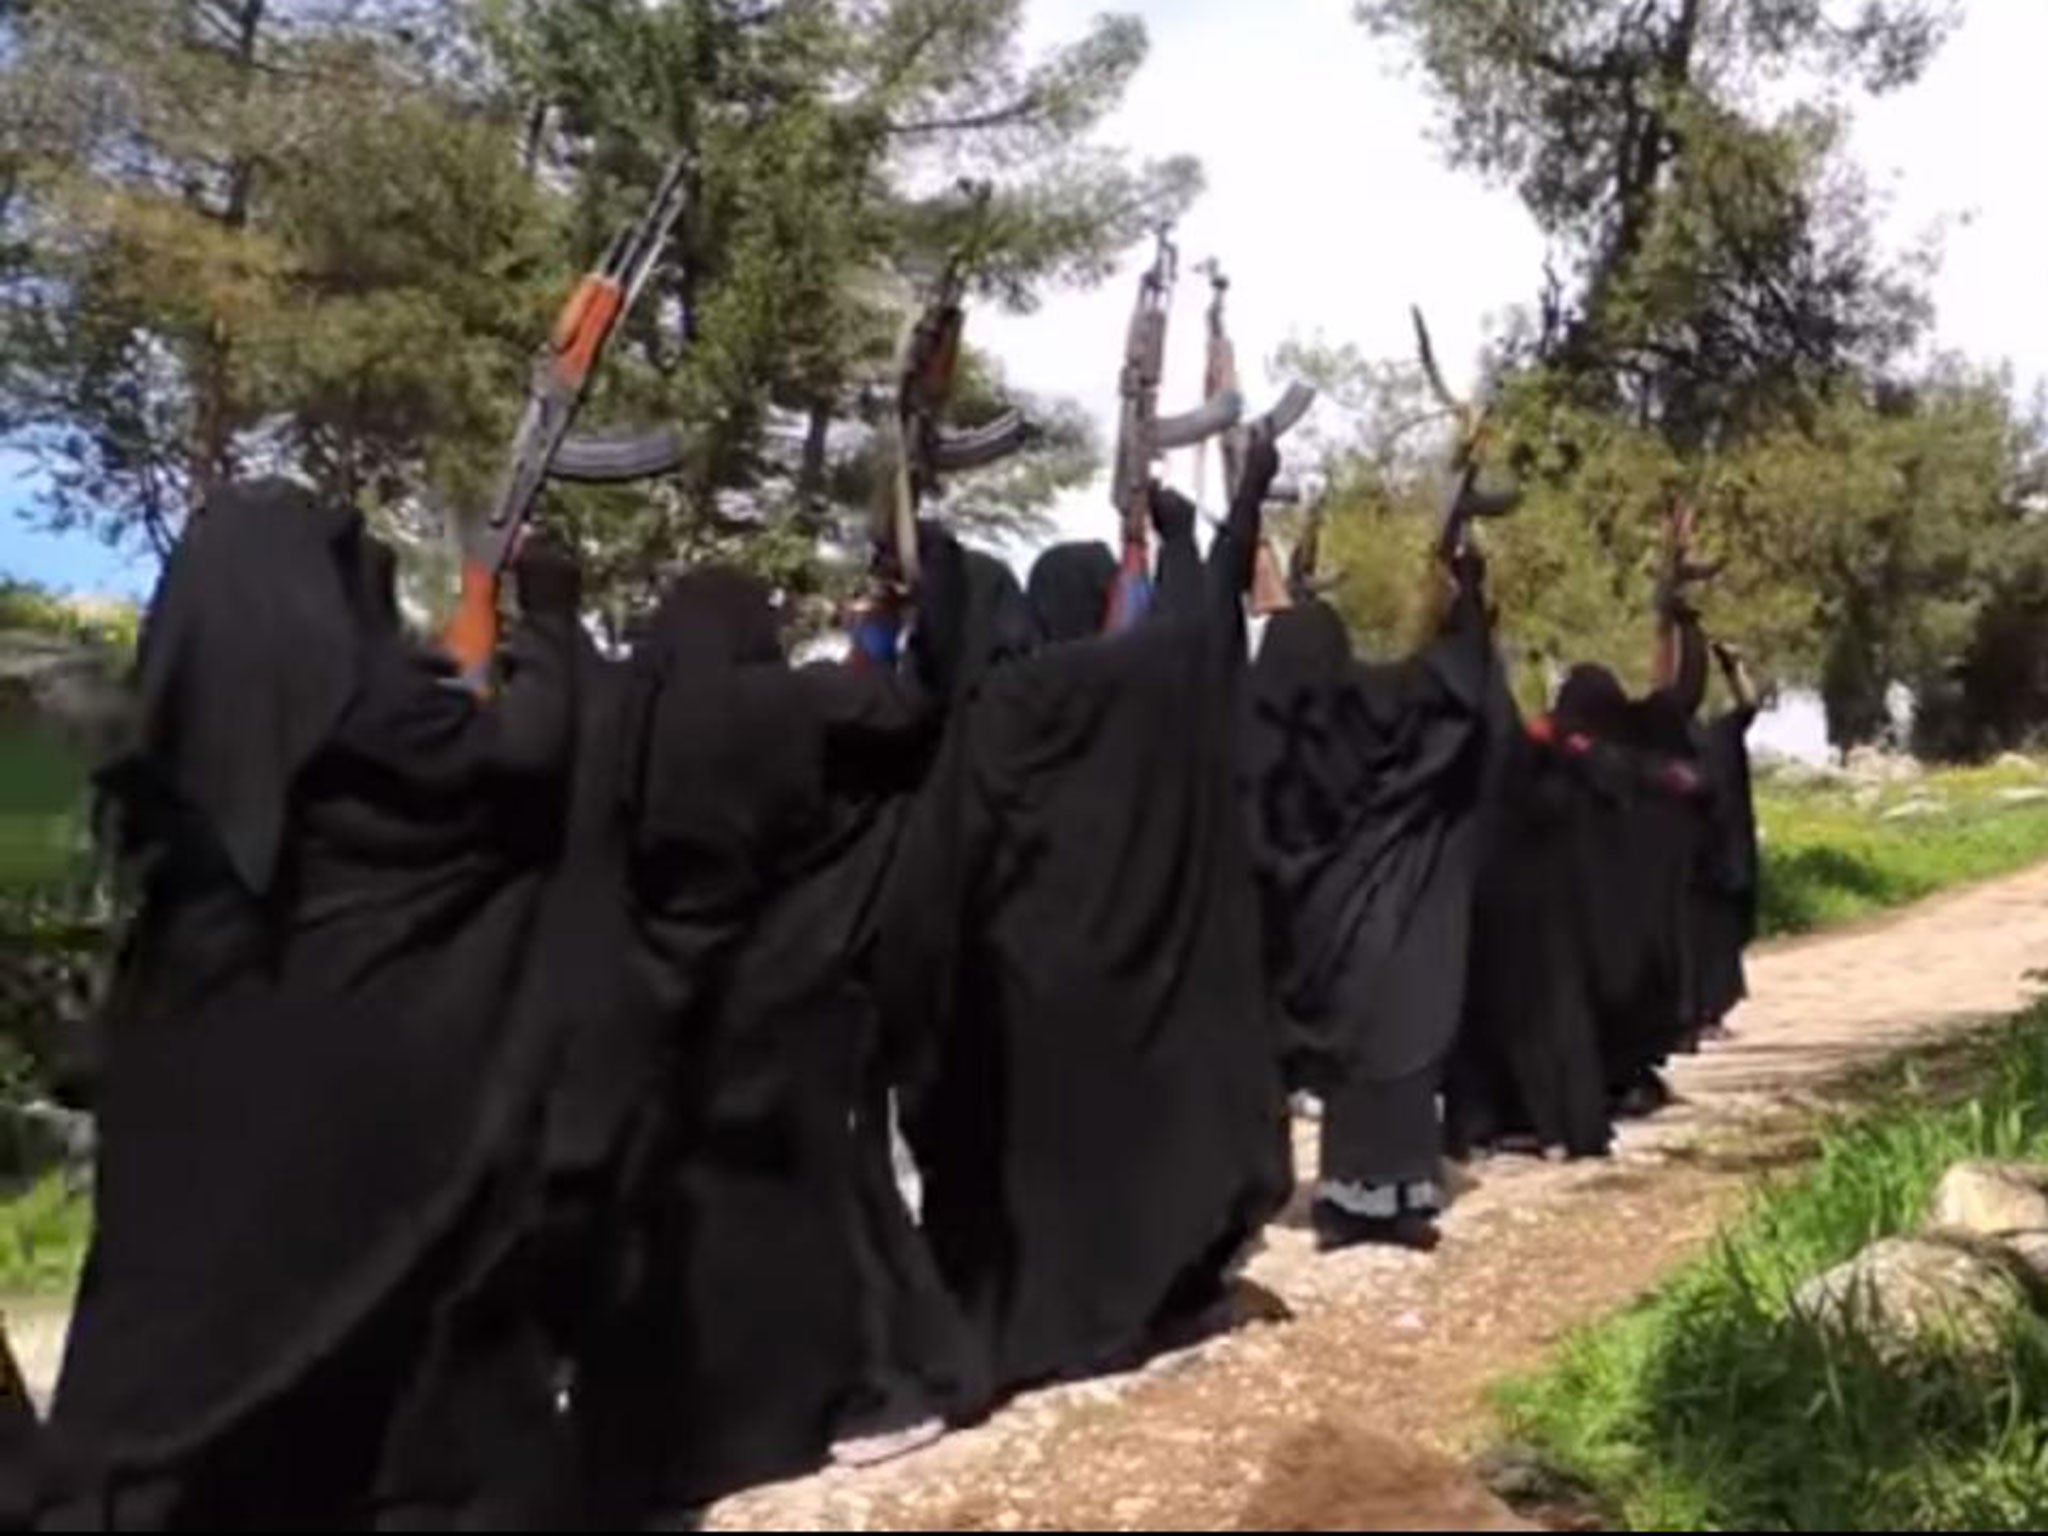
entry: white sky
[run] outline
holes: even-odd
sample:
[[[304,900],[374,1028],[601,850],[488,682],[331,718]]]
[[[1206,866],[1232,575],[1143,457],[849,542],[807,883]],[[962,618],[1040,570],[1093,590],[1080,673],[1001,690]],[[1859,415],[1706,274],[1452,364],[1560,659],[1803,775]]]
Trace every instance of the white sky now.
[[[1206,283],[1191,269],[1216,255],[1233,279],[1229,311],[1241,369],[1256,410],[1271,402],[1279,385],[1264,367],[1285,340],[1322,335],[1377,357],[1409,355],[1408,304],[1423,305],[1455,386],[1470,377],[1490,317],[1535,295],[1544,246],[1513,195],[1446,168],[1429,132],[1433,116],[1419,81],[1404,74],[1400,54],[1352,22],[1347,0],[1124,0],[1148,21],[1153,52],[1104,135],[1141,155],[1196,154],[1205,164],[1209,190],[1179,230],[1183,272],[1169,345],[1167,411],[1191,405],[1200,375]],[[2036,295],[2048,249],[2048,202],[2037,171],[2044,123],[2040,64],[2048,57],[2048,4],[2040,0],[1966,0],[1963,25],[1920,85],[1882,101],[1858,100],[1854,152],[1886,199],[1885,240],[1901,250],[1932,228],[1946,227],[1945,258],[1935,282],[1935,344],[1986,362],[2010,361],[2024,390],[2048,373],[2048,305]],[[1129,304],[1148,251],[1133,253],[1113,280],[1092,292],[1060,294],[1027,318],[976,313],[972,337],[1001,356],[1018,386],[1080,399],[1096,414],[1105,448],[1114,443],[1117,369]],[[1034,46],[1078,35],[1105,0],[1034,0],[1028,24]],[[1062,501],[1057,519],[1063,536],[1111,536],[1104,482]],[[1825,747],[1816,709],[1795,707],[1767,733],[1773,745],[1810,757]]]

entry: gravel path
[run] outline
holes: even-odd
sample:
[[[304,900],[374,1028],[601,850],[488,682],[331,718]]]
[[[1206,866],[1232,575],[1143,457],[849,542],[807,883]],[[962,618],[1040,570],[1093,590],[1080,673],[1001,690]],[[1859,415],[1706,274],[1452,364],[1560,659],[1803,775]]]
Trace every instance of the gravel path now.
[[[1296,1211],[1273,1230],[1249,1277],[1292,1315],[1288,1322],[1258,1322],[1131,1376],[1022,1398],[987,1424],[894,1465],[855,1474],[835,1471],[731,1500],[712,1511],[713,1529],[1111,1529],[1514,1528],[1457,1465],[1485,1424],[1484,1391],[1503,1376],[1537,1363],[1563,1332],[1633,1299],[1702,1244],[1740,1199],[1757,1165],[1707,1155],[1705,1133],[1735,1129],[1813,1102],[1842,1074],[2019,1010],[2036,994],[2031,972],[2048,964],[2048,867],[1947,896],[1862,928],[1762,948],[1751,960],[1753,999],[1734,1020],[1736,1039],[1674,1069],[1681,1104],[1651,1123],[1629,1127],[1612,1162],[1559,1167],[1512,1159],[1482,1165],[1445,1225],[1445,1247],[1429,1259],[1373,1251],[1318,1258]],[[1312,1178],[1313,1139],[1303,1131],[1300,1168]]]
[[[1681,1103],[1652,1123],[1628,1127],[1613,1161],[1560,1167],[1510,1159],[1480,1166],[1445,1225],[1445,1248],[1429,1259],[1374,1251],[1318,1258],[1297,1209],[1276,1225],[1251,1270],[1241,1328],[1128,1376],[1028,1395],[982,1425],[905,1460],[861,1473],[832,1472],[732,1499],[711,1512],[711,1529],[1498,1529],[1524,1528],[1477,1488],[1458,1460],[1485,1426],[1484,1391],[1503,1376],[1536,1363],[1563,1332],[1630,1300],[1703,1243],[1740,1198],[1757,1165],[1708,1155],[1706,1137],[1813,1103],[1844,1073],[2021,1009],[2035,994],[2032,971],[2048,964],[2048,867],[1944,897],[1867,927],[1763,948],[1750,965],[1754,997],[1734,1021],[1738,1038],[1674,1070]],[[7,1327],[33,1387],[46,1392],[62,1343],[61,1309],[8,1308]],[[1313,1177],[1314,1137],[1305,1125],[1296,1139],[1304,1182]]]

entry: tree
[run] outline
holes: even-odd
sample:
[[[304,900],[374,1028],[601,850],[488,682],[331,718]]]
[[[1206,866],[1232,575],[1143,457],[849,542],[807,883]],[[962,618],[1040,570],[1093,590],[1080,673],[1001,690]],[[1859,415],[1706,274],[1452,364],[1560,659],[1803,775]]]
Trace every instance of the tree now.
[[[210,485],[247,470],[294,467],[336,492],[373,501],[414,488],[437,458],[474,459],[515,387],[553,232],[488,102],[456,89],[450,71],[460,40],[431,5],[369,0],[273,5],[264,0],[40,0],[17,19],[0,58],[0,141],[20,188],[7,216],[6,315],[0,322],[0,431],[41,458],[48,480],[45,514],[117,538],[139,531],[161,552]]]
[[[1624,412],[1686,450],[1721,442],[1805,411],[1838,380],[1859,378],[1893,358],[1925,319],[1912,268],[1888,265],[1873,252],[1865,184],[1840,153],[1846,109],[1832,93],[1838,80],[1883,93],[1917,80],[1951,27],[1954,7],[1936,0],[1666,0],[1357,0],[1358,17],[1377,34],[1405,44],[1435,90],[1451,163],[1513,185],[1560,258],[1540,318],[1523,339],[1580,406]],[[1776,106],[1791,81],[1802,84],[1796,105]]]
[[[1097,279],[1148,216],[1177,212],[1200,182],[1190,162],[1134,168],[1090,138],[1145,53],[1142,27],[1113,19],[1042,61],[1023,58],[1016,0],[665,0],[295,0],[43,0],[0,16],[0,437],[42,460],[46,518],[166,547],[207,487],[230,475],[285,467],[359,503],[428,558],[442,545],[442,510],[476,507],[490,494],[536,344],[575,278],[619,224],[639,213],[660,166],[678,149],[690,153],[692,202],[668,267],[603,376],[591,419],[682,424],[694,451],[672,485],[551,496],[551,511],[581,538],[599,591],[628,607],[670,560],[725,548],[806,592],[825,579],[820,542],[846,533],[878,485],[876,444],[897,340],[927,275],[962,231],[949,177],[972,170],[1001,184],[978,269],[982,295],[1024,305],[1047,284]],[[1040,401],[1052,450],[976,483],[974,505],[995,521],[1025,519],[1091,466],[1092,445],[1070,408]],[[998,371],[977,359],[960,393],[969,421],[1010,398]]]
[[[1151,220],[1178,214],[1200,185],[1197,167],[1184,160],[1134,167],[1090,138],[1145,56],[1143,26],[1130,18],[1102,18],[1087,36],[1033,63],[1021,55],[1022,0],[820,0],[764,6],[733,0],[498,0],[486,8],[491,52],[522,103],[535,175],[569,186],[585,248],[640,202],[664,161],[680,150],[691,158],[691,199],[660,297],[634,328],[598,408],[623,417],[678,419],[694,427],[692,462],[670,495],[562,497],[592,542],[621,552],[641,580],[653,576],[657,553],[732,549],[742,528],[747,553],[801,590],[818,572],[808,556],[817,537],[853,544],[884,479],[876,435],[833,425],[878,420],[891,394],[894,350],[928,280],[962,239],[974,242],[977,295],[1022,308],[1047,284],[1098,281]],[[1038,404],[1059,452],[964,487],[954,504],[1011,526],[1092,469],[1092,447],[1075,413]],[[963,389],[963,420],[998,409],[1010,396],[982,359]],[[970,227],[947,182],[964,174],[994,182],[992,206]],[[755,528],[765,517],[788,536],[765,542]]]

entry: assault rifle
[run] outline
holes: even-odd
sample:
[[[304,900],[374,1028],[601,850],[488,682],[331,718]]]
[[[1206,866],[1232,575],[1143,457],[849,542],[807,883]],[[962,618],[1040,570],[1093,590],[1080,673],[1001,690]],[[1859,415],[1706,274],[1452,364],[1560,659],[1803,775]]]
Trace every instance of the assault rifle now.
[[[1253,431],[1263,431],[1276,443],[1300,422],[1315,402],[1316,390],[1297,381],[1290,382],[1277,405],[1252,424],[1234,424],[1220,433],[1219,448],[1224,470],[1224,501],[1233,498],[1241,477],[1246,445]],[[1207,317],[1207,339],[1203,387],[1205,400],[1232,394],[1242,399],[1234,346],[1227,329],[1225,308],[1230,282],[1219,261],[1210,258],[1198,270],[1210,280],[1212,295]],[[1198,444],[1196,466],[1196,502],[1200,505],[1207,462],[1206,449]]]
[[[1328,493],[1327,489],[1311,498],[1303,515],[1300,533],[1290,554],[1287,580],[1289,592],[1296,602],[1306,602],[1323,594],[1335,583],[1319,575],[1321,538],[1327,513]]]
[[[1149,488],[1155,461],[1166,451],[1195,446],[1235,426],[1242,412],[1242,398],[1231,390],[1210,397],[1189,414],[1161,419],[1158,410],[1171,292],[1177,277],[1178,254],[1167,227],[1159,229],[1154,261],[1142,276],[1128,329],[1120,381],[1121,412],[1111,499],[1122,520],[1123,560],[1107,623],[1117,631],[1137,621],[1149,604],[1150,505]]]
[[[445,644],[465,673],[480,673],[496,645],[498,582],[549,479],[599,483],[631,482],[671,472],[683,461],[684,444],[673,430],[576,438],[570,431],[610,343],[642,295],[686,206],[689,161],[680,154],[667,166],[644,215],[616,236],[597,265],[579,281],[534,362],[525,406],[499,490],[487,511],[463,524],[462,598]]]
[[[1476,403],[1461,399],[1450,390],[1438,363],[1427,324],[1419,308],[1410,306],[1420,361],[1432,392],[1459,426],[1451,454],[1449,480],[1434,553],[1446,564],[1456,558],[1465,546],[1473,520],[1509,515],[1520,502],[1516,491],[1488,492],[1479,488],[1480,459],[1494,402],[1494,391],[1485,389]]]
[[[916,523],[922,498],[937,491],[943,475],[989,466],[1021,450],[1034,438],[1034,429],[1019,411],[1009,410],[979,428],[955,432],[942,425],[958,370],[965,320],[963,304],[967,276],[979,251],[991,189],[984,184],[968,186],[973,225],[949,256],[926,307],[911,328],[901,353],[895,421],[896,463],[892,502],[878,513],[873,534],[876,573],[882,585],[899,593],[914,588],[918,577]]]

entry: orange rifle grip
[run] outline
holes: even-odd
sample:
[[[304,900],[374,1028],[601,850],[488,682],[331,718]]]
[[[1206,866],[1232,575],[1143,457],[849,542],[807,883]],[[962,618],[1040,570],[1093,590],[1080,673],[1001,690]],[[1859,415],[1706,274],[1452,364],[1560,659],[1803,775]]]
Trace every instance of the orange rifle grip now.
[[[457,608],[444,633],[443,645],[465,677],[482,676],[496,650],[498,638],[498,603],[500,580],[495,571],[465,560],[461,573],[461,587]]]

